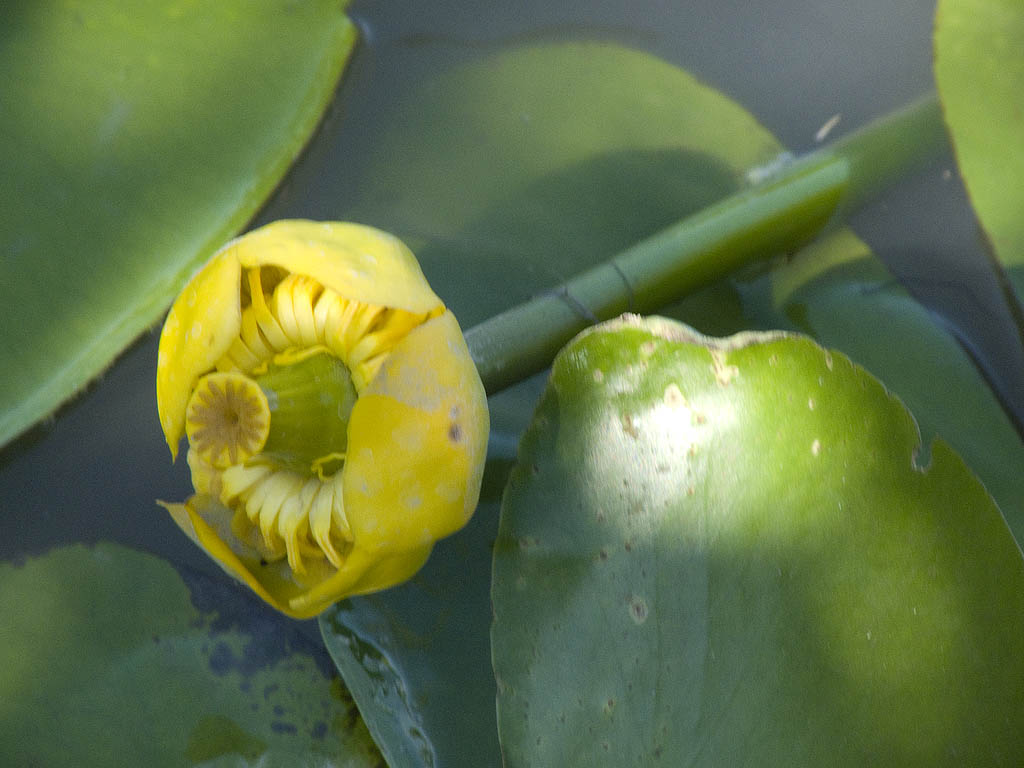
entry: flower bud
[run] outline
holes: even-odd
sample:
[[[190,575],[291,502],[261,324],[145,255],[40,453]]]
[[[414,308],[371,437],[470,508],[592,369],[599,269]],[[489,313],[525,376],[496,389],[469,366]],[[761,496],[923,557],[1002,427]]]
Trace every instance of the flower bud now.
[[[435,541],[463,527],[478,502],[489,426],[485,393],[456,320],[429,287],[412,253],[395,237],[359,224],[280,221],[249,233],[226,245],[194,276],[172,306],[161,335],[157,371],[157,399],[161,424],[173,458],[183,435],[189,439],[188,458],[195,494],[183,504],[164,504],[178,525],[225,569],[278,609],[297,618],[313,616],[343,597],[380,590],[409,578],[425,563]]]

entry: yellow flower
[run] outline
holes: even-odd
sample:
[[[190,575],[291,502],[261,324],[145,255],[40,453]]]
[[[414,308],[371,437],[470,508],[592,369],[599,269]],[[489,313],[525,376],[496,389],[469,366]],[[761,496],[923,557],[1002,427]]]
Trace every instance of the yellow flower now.
[[[164,504],[180,527],[230,573],[279,610],[298,618],[313,616],[343,597],[379,590],[408,579],[425,563],[435,541],[463,527],[477,505],[489,427],[485,393],[455,318],[430,289],[413,255],[397,238],[357,224],[280,221],[247,234],[223,247],[192,279],[172,306],[161,335],[157,371],[157,396],[160,420],[173,457],[184,434],[189,438],[188,460],[196,493],[183,504]]]

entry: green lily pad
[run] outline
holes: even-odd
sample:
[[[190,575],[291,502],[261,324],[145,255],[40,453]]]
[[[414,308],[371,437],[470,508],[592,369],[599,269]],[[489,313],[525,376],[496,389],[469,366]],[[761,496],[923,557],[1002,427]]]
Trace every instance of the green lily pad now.
[[[273,0],[195,4],[109,0],[102,2],[5,3],[0,13],[0,71],[6,73],[0,91],[0,156],[5,178],[0,193],[0,302],[5,312],[0,341],[0,446],[57,407],[103,370],[120,350],[157,319],[193,270],[248,221],[276,186],[313,131],[329,101],[355,41],[355,29],[335,0],[298,3]]]
[[[20,564],[0,564],[0,659],[0,764],[18,766],[74,764],[84,766],[346,766],[379,766],[381,758],[343,684],[300,633],[266,625],[239,627],[230,618],[242,593],[198,582],[187,584],[168,563],[115,544],[102,543],[90,548],[80,545],[64,547]],[[205,600],[218,606],[214,611],[197,609],[201,591],[215,589]]]
[[[975,211],[999,259],[1009,267],[1024,267],[1024,185],[1024,113],[1021,109],[1021,94],[1024,90],[1024,6],[1017,0],[939,0],[935,23],[935,76],[946,120],[953,142],[959,168]],[[1017,289],[1024,289],[1022,270],[1011,270]]]
[[[802,337],[753,333],[720,340],[700,336],[681,324],[655,318],[617,320],[583,333],[558,356],[506,492],[495,550],[493,648],[499,695],[499,727],[506,765],[895,765],[1017,765],[1024,759],[1024,562],[991,496],[942,440],[935,440],[925,466],[917,427],[903,405],[860,367]]]
[[[1001,508],[1018,541],[1024,542],[1024,485],[1017,467],[1024,466],[1024,444],[988,386],[959,343],[935,322],[934,318],[908,294],[862,242],[847,230],[810,246],[792,260],[753,281],[733,281],[741,307],[741,322],[718,330],[728,334],[746,327],[791,329],[811,335],[821,343],[841,350],[883,380],[907,405],[918,420],[926,447],[939,434],[980,477]],[[707,307],[684,302],[680,315],[685,319],[701,318]]]

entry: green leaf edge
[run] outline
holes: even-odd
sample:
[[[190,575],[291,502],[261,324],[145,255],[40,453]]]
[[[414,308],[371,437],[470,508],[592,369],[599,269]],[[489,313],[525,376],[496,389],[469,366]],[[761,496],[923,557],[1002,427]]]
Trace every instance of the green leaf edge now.
[[[323,69],[313,81],[302,106],[303,118],[295,123],[293,132],[286,142],[288,150],[281,160],[267,168],[243,197],[243,202],[221,227],[210,235],[199,250],[180,267],[171,270],[156,279],[145,301],[135,303],[111,325],[95,334],[92,343],[82,348],[77,356],[69,360],[42,386],[4,411],[0,411],[0,449],[38,422],[51,417],[64,404],[103,373],[127,346],[160,319],[172,300],[199,266],[230,238],[238,234],[253,218],[281,182],[312,137],[334,95],[346,66],[354,50],[358,35],[356,25],[344,15],[336,43],[342,49],[340,57],[324,59]],[[349,1],[344,0],[340,13]]]

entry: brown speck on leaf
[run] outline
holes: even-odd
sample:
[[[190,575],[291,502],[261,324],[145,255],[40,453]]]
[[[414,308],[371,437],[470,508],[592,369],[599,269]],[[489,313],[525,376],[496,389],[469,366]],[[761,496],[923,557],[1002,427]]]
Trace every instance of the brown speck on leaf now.
[[[727,354],[723,349],[709,349],[712,360],[711,368],[715,378],[719,386],[728,386],[732,379],[739,375],[739,370],[736,366],[727,364]]]
[[[672,408],[685,407],[687,403],[685,397],[677,384],[671,382],[665,389],[663,397],[665,404]]]
[[[460,425],[456,423],[451,423],[448,433],[449,440],[454,443],[462,442],[463,433]]]
[[[629,613],[633,620],[637,625],[642,624],[647,620],[649,611],[646,601],[641,597],[634,595],[629,599]]]

